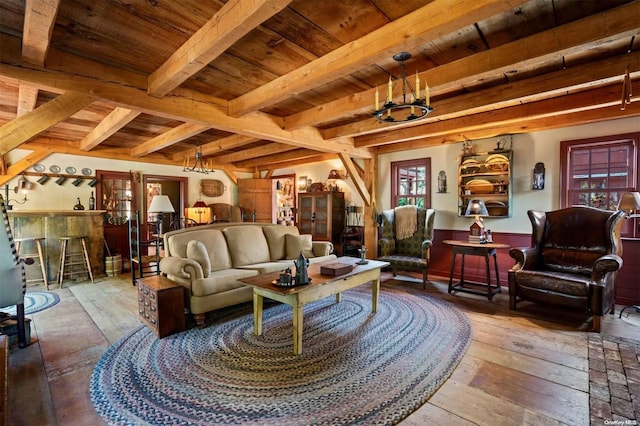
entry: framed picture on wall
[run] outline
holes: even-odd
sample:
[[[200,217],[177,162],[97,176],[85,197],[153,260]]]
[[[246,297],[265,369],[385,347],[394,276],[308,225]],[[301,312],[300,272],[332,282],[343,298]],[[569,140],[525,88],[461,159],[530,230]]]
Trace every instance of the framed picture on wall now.
[[[298,180],[298,191],[301,192],[305,192],[307,189],[307,176],[300,176]]]

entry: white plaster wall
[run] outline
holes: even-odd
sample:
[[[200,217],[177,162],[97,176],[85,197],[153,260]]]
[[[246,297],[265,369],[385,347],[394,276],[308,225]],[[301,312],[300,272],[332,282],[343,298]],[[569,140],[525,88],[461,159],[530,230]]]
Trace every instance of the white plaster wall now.
[[[526,213],[530,209],[547,211],[559,208],[560,204],[559,172],[560,162],[560,141],[636,132],[640,131],[640,118],[627,118],[604,122],[524,134],[513,135],[514,164],[513,169],[513,213],[511,218],[487,218],[484,223],[490,230],[502,232],[529,233],[531,225]],[[468,228],[470,219],[457,216],[457,174],[458,158],[463,144],[457,143],[390,154],[381,155],[379,159],[378,177],[379,181],[378,203],[382,209],[390,208],[390,162],[427,157],[431,157],[432,177],[432,205],[437,211],[435,219],[435,228],[440,229],[464,230]],[[531,190],[532,171],[536,162],[544,162],[546,173],[544,190]],[[498,138],[473,141],[479,152],[494,149]],[[437,193],[437,177],[440,170],[445,170],[447,177],[447,193]]]

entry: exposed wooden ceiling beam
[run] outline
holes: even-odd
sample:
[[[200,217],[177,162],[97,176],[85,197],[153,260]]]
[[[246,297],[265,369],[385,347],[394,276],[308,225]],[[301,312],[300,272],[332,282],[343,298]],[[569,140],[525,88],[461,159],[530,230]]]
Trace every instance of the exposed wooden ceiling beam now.
[[[106,81],[99,81],[89,78],[65,74],[32,67],[25,63],[20,66],[4,63],[4,56],[0,65],[0,78],[29,81],[30,83],[55,90],[66,90],[83,92],[110,103],[123,107],[183,121],[197,123],[231,133],[236,133],[261,139],[333,153],[344,152],[355,158],[369,158],[373,155],[366,149],[355,148],[351,139],[347,138],[325,141],[317,128],[304,128],[288,131],[282,129],[281,120],[258,111],[238,118],[229,117],[215,105],[197,100],[179,97],[155,98],[137,89],[123,86]]]
[[[67,118],[92,103],[96,99],[91,96],[84,94],[70,92],[58,96],[54,99],[42,105],[31,112],[20,117],[0,127],[0,155],[3,155],[24,143],[35,136]]]
[[[51,36],[57,13],[59,6],[60,0],[38,1],[40,0],[26,0],[25,5],[25,15],[23,27],[22,52],[22,58],[26,61],[38,65],[44,65],[46,56],[50,45]],[[33,110],[36,106],[38,94],[38,89],[32,86],[21,84],[19,88],[19,95],[17,111],[17,118]]]
[[[46,137],[36,137],[20,147],[31,150],[45,150],[51,153],[56,153],[74,155],[95,158],[99,158],[115,160],[167,165],[178,166],[182,164],[160,154],[152,154],[138,158],[129,155],[129,150],[113,147],[107,147],[100,145],[95,149],[88,151],[84,151],[79,148],[79,141],[69,141]]]
[[[213,141],[202,145],[201,147],[203,156],[209,156],[219,154],[220,152],[240,147],[257,141],[258,139],[252,137],[236,134]],[[181,161],[185,158],[189,158],[193,153],[193,149],[188,149],[173,155],[173,159],[177,161]]]
[[[554,72],[506,84],[499,91],[494,88],[479,90],[469,94],[444,99],[436,105],[440,113],[410,127],[393,126],[393,131],[381,132],[379,123],[375,120],[364,120],[341,126],[332,127],[324,130],[322,135],[327,139],[349,135],[363,135],[357,138],[356,146],[366,146],[397,142],[396,136],[401,139],[407,135],[419,135],[423,127],[435,122],[498,109],[546,98],[561,96],[569,91],[576,91],[588,89],[596,84],[605,85],[620,80],[626,66],[630,66],[634,69],[640,69],[640,51],[630,53]]]
[[[599,45],[608,43],[612,38],[638,36],[640,32],[636,18],[640,15],[640,3],[636,2],[613,9],[511,42],[431,69],[419,74],[421,80],[429,83],[431,94],[435,96],[452,90],[452,85],[465,86],[499,74],[506,74],[515,67],[528,66],[535,62],[541,63],[552,60],[560,61],[563,55],[570,55],[590,49],[597,49]],[[306,125],[316,125],[336,120],[346,115],[365,114],[372,111],[376,87],[289,116],[284,118],[285,129],[292,129]],[[388,125],[378,123],[375,129],[387,129]],[[440,113],[439,105],[435,111],[436,115]],[[372,120],[373,125],[378,122]],[[387,77],[381,74],[381,78]]]
[[[338,154],[344,166],[362,199],[366,206],[371,204],[371,195],[366,186],[366,184],[359,174],[356,166],[351,159],[351,158],[343,154]]]
[[[194,123],[184,123],[168,131],[153,138],[142,144],[137,146],[131,150],[131,155],[134,157],[139,157],[155,152],[210,129],[210,127]]]
[[[108,115],[90,132],[80,141],[80,149],[86,151],[91,150],[132,121],[140,114],[140,112],[131,110],[124,108],[116,108]]]
[[[237,161],[252,159],[252,158],[268,156],[273,154],[286,152],[298,149],[297,148],[289,145],[285,145],[278,143],[267,143],[261,146],[242,150],[242,151],[232,153],[224,155],[217,156],[213,158],[213,164],[224,164],[233,163]]]
[[[32,111],[35,107],[37,102],[38,92],[39,92],[38,88],[33,86],[24,84],[20,84],[19,89],[18,101],[17,110],[16,116],[19,117],[27,113]]]
[[[39,65],[44,65],[45,60],[50,43],[51,36],[59,6],[61,0],[26,0],[25,7],[25,16],[23,30],[22,57],[28,62]]]
[[[407,142],[414,140],[422,140],[451,134],[453,128],[457,134],[510,124],[517,125],[523,121],[537,119],[555,115],[601,108],[620,103],[620,86],[616,84],[570,94],[564,96],[528,103],[476,114],[440,121],[423,126],[400,130],[394,138],[396,143]],[[387,145],[386,141],[381,145]]]
[[[375,147],[374,150],[378,155],[383,154],[435,146],[439,146],[443,144],[458,143],[466,139],[482,139],[494,137],[506,134],[529,133],[563,127],[567,127],[628,117],[640,116],[640,102],[632,102],[624,111],[620,111],[619,100],[615,104],[585,111],[571,112],[564,114],[560,113],[540,118],[528,119],[522,119],[515,124],[496,123],[492,126],[476,130],[471,130],[461,133],[453,129],[451,133],[434,137],[428,137],[418,140]]]
[[[424,41],[434,39],[439,35],[449,33],[496,14],[510,10],[526,1],[524,0],[499,1],[495,0],[480,0],[469,2],[454,2],[443,0],[436,0],[422,8],[392,22],[385,26],[343,46],[303,66],[229,102],[229,115],[236,117],[277,103],[293,95],[307,91],[347,74],[354,72],[382,58],[387,58],[398,52],[398,46],[409,49],[420,46]]]
[[[149,76],[149,94],[155,96],[163,96],[191,77],[211,62],[257,26],[277,13],[289,4],[291,0],[229,0],[219,11],[184,44],[174,52],[168,60]]]
[[[308,149],[296,149],[296,150],[283,153],[275,154],[255,159],[239,161],[233,164],[235,167],[248,168],[257,168],[261,170],[266,170],[272,168],[280,168],[284,166],[289,167],[296,164],[302,164],[312,158],[315,158],[323,155],[317,151]],[[334,154],[330,154],[322,158],[333,159],[337,158]]]
[[[16,176],[20,174],[30,167],[31,167],[50,155],[50,152],[43,150],[35,150],[20,159],[17,163],[10,165],[7,169],[5,174],[0,174],[0,185],[4,185]]]

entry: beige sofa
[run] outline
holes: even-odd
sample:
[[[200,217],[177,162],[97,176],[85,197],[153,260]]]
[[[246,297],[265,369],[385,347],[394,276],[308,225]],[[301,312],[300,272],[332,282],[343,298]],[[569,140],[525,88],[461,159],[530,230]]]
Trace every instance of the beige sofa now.
[[[296,227],[262,223],[227,223],[200,226],[168,232],[164,235],[164,244],[165,256],[160,263],[160,271],[171,279],[183,285],[187,290],[188,309],[193,314],[197,325],[204,325],[205,312],[252,300],[252,289],[238,280],[260,274],[279,271],[289,267],[293,268],[293,260],[297,258],[302,251],[311,263],[335,259],[332,242],[311,242],[311,235],[300,235]]]

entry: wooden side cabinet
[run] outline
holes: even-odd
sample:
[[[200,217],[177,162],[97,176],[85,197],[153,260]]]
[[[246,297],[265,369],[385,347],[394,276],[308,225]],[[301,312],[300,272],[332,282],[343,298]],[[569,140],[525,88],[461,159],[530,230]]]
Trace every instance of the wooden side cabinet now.
[[[153,330],[156,335],[160,338],[185,330],[184,295],[184,288],[179,284],[165,277],[158,275],[137,279],[139,306],[139,316],[140,320]]]
[[[311,234],[314,241],[329,241],[333,242],[337,253],[341,253],[341,235],[345,226],[345,205],[343,192],[324,191],[322,192],[303,193],[299,194],[298,205],[299,216],[298,227],[301,234]]]

